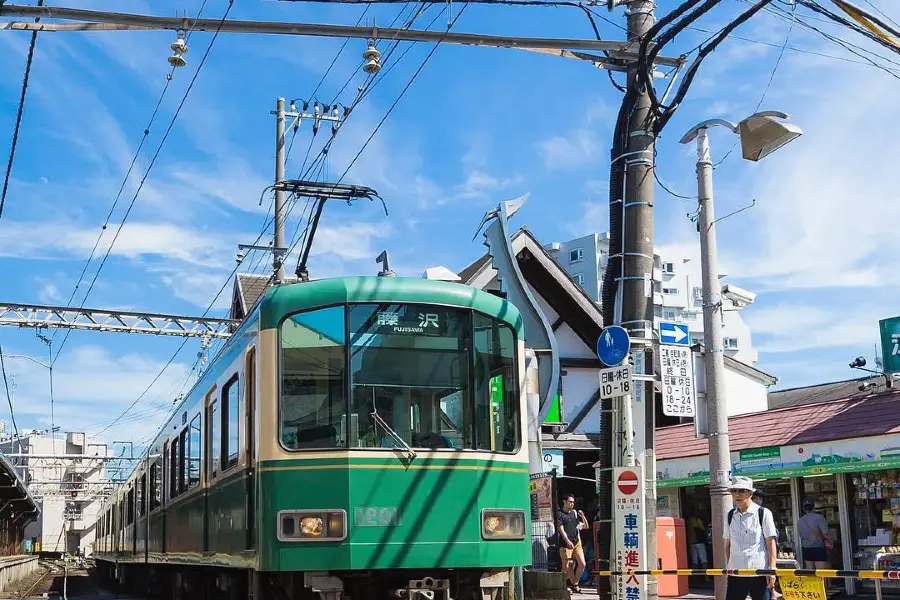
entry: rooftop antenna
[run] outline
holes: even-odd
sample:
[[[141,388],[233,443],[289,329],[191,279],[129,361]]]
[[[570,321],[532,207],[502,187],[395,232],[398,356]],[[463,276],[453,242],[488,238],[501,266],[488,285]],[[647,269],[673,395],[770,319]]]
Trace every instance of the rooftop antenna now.
[[[397,275],[390,267],[389,260],[389,256],[387,250],[383,250],[378,256],[375,260],[376,263],[381,263],[382,267],[381,272],[379,270],[378,277],[397,277]]]

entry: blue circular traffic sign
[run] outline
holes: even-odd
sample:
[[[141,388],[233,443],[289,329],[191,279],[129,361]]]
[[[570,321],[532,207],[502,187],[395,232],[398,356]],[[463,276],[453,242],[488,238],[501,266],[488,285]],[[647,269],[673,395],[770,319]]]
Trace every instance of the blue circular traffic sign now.
[[[615,325],[604,328],[597,342],[597,354],[602,363],[609,367],[617,366],[626,359],[630,350],[630,339],[626,330],[620,326]]]

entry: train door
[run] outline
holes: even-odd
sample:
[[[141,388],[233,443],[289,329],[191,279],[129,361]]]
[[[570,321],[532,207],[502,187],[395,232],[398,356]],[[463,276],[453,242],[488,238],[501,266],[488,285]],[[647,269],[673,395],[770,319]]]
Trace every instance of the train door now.
[[[168,506],[171,499],[171,494],[169,484],[168,485],[171,467],[169,463],[170,449],[170,444],[168,440],[163,444],[163,459],[160,468],[162,472],[161,476],[162,498],[163,505],[161,525],[161,552],[166,554],[168,545],[167,525],[168,517]]]
[[[256,415],[256,354],[255,347],[250,347],[246,355],[245,374],[245,389],[246,433],[246,453],[247,467],[245,480],[246,486],[246,549],[250,550],[256,548],[256,474],[255,467],[256,455],[255,451]]]

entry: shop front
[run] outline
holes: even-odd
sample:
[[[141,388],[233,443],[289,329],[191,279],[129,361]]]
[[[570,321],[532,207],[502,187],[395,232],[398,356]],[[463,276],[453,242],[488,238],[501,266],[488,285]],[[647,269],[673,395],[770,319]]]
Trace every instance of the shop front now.
[[[891,569],[900,567],[900,434],[893,434],[771,447],[745,448],[731,452],[732,474],[751,477],[763,496],[761,503],[772,511],[779,532],[778,541],[779,564],[787,566],[795,560],[798,567],[804,564],[803,549],[799,534],[804,500],[812,501],[812,511],[824,518],[834,544],[826,548],[828,567],[840,569]],[[684,518],[686,523],[688,552],[693,564],[701,553],[690,550],[699,535],[698,522],[708,527],[710,518],[708,488],[709,477],[708,456],[666,457],[658,461],[658,497],[662,506],[672,516]],[[845,579],[846,593],[871,592],[872,584],[865,581]],[[883,590],[900,592],[900,582],[882,582]],[[707,555],[711,563],[711,548],[706,543]],[[842,584],[832,581],[834,587]]]

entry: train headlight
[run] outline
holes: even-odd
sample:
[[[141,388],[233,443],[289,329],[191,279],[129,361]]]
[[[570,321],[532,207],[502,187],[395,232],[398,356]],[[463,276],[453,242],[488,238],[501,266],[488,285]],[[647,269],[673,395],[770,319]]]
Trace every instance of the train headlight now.
[[[321,541],[340,541],[346,539],[346,511],[338,509],[339,510],[280,511],[277,516],[278,524],[278,540],[288,542]]]
[[[482,539],[525,539],[525,513],[521,510],[497,509],[483,509],[481,515]]]

